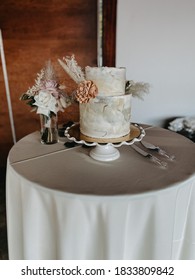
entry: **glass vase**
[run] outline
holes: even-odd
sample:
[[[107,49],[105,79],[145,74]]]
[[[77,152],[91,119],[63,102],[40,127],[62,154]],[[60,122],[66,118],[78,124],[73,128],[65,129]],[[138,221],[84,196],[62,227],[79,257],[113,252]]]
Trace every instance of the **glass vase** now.
[[[57,115],[53,115],[50,117],[45,116],[47,115],[40,114],[41,133],[41,143],[44,144],[53,144],[58,142],[58,134],[57,119]]]

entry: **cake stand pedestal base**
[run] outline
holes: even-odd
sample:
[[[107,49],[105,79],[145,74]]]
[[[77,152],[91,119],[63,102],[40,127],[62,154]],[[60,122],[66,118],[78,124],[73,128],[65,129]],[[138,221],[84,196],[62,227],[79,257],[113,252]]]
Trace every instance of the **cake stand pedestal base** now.
[[[94,159],[100,161],[112,161],[118,159],[120,156],[120,154],[118,150],[110,144],[108,143],[109,144],[101,145],[97,144],[97,146],[90,151],[90,156]]]
[[[70,127],[68,127],[65,131],[65,135],[69,140],[74,141],[74,142],[79,144],[83,144],[89,147],[96,147],[91,150],[89,154],[91,158],[92,158],[99,161],[112,161],[117,159],[121,156],[120,155],[119,151],[115,148],[119,148],[123,145],[128,145],[128,146],[132,145],[136,142],[138,142],[142,140],[145,135],[145,133],[144,129],[140,126],[136,124],[130,124],[130,133],[126,136],[124,141],[120,141],[122,140],[118,138],[113,139],[116,140],[104,143],[101,138],[99,142],[99,140],[94,138],[93,140],[91,139],[87,141],[83,139],[82,139],[80,131],[80,125],[78,124],[74,124]]]

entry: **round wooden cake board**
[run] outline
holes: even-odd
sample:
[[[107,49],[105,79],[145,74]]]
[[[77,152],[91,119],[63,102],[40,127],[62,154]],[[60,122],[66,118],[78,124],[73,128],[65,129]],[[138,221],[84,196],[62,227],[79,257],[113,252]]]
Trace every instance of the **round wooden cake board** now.
[[[132,124],[130,126],[130,133],[122,137],[116,138],[93,138],[85,135],[80,132],[80,125],[78,124],[76,124],[69,129],[69,133],[70,137],[74,137],[78,140],[83,140],[87,142],[92,143],[94,142],[102,144],[111,143],[119,143],[125,141],[130,141],[135,138],[139,137],[139,136],[141,133],[139,126],[136,126]]]

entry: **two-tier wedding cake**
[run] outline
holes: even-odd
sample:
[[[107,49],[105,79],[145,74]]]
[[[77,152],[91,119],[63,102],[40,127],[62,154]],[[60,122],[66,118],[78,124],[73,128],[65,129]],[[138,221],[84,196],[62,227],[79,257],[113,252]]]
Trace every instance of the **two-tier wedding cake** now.
[[[80,117],[80,129],[82,138],[85,138],[85,136],[92,138],[92,140],[101,139],[103,142],[108,140],[112,142],[116,140],[116,138],[122,138],[130,133],[131,94],[125,94],[126,72],[126,68],[100,67],[91,67],[87,66],[85,69],[86,80],[92,81],[97,86],[98,92],[95,98],[90,99],[87,103],[79,103]]]
[[[84,72],[78,64],[73,56],[69,57],[64,57],[63,60],[58,60],[62,67],[77,84],[77,88],[74,95],[76,100],[79,102],[80,120],[80,135],[81,139],[91,142],[100,142],[104,143],[111,142],[118,142],[129,139],[130,131],[131,127],[130,123],[131,119],[131,100],[132,96],[136,96],[140,97],[140,93],[144,93],[148,91],[148,84],[140,83],[135,83],[132,81],[126,81],[126,68],[104,67],[94,67],[86,66]]]

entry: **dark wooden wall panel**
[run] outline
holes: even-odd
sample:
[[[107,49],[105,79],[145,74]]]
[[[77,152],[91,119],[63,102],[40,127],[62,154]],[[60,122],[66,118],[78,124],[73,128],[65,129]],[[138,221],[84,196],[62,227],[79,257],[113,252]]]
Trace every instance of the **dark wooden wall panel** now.
[[[103,25],[102,30],[103,28],[102,48],[103,64],[104,66],[115,67],[115,63],[116,57],[115,59],[116,51],[116,33],[117,13],[117,0],[103,0]]]
[[[67,55],[75,54],[78,61],[81,66],[90,65],[95,66],[97,63],[97,0],[91,0],[25,0],[27,1],[19,0],[15,1],[7,0],[1,0],[0,5],[0,27],[2,31],[11,96],[13,111],[17,140],[18,140],[29,133],[39,129],[39,117],[34,113],[30,112],[30,108],[19,100],[20,95],[33,85],[36,74],[44,65],[47,60],[51,59],[57,72],[58,72],[60,80],[66,84],[68,93],[72,91],[73,85],[65,73],[58,64],[57,59]],[[1,64],[0,65],[0,137],[1,159],[12,144],[12,140],[7,105],[4,83]],[[69,120],[78,121],[78,110],[77,106],[72,106],[64,113],[60,114],[60,122],[65,122]]]

